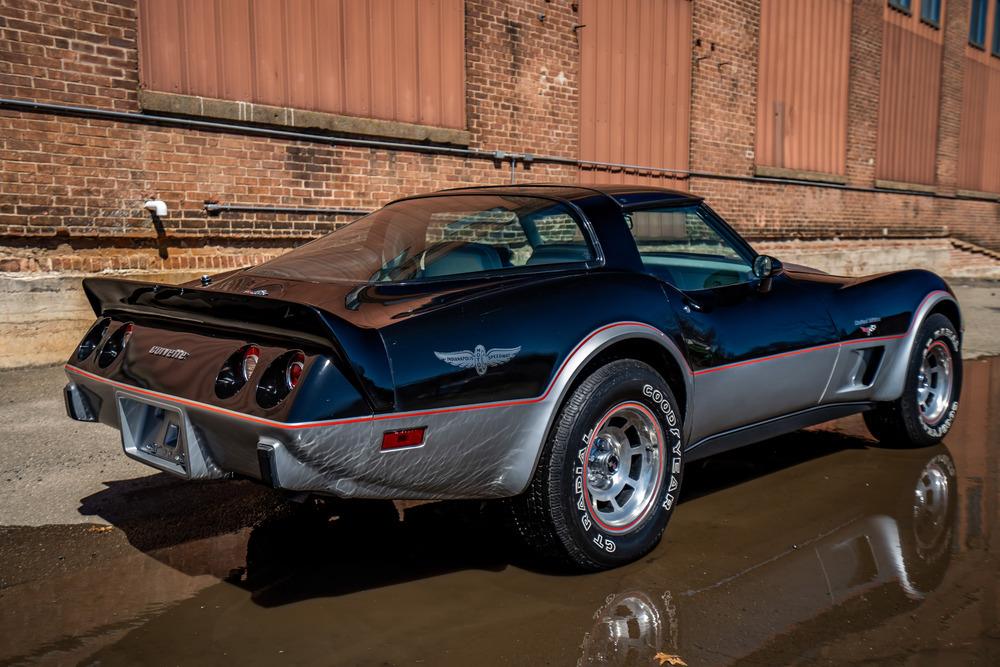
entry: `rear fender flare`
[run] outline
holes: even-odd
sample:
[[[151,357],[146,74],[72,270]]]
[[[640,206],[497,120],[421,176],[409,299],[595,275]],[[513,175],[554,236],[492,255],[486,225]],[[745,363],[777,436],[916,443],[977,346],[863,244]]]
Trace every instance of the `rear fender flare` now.
[[[588,336],[574,349],[563,363],[544,400],[546,408],[545,427],[537,444],[531,474],[536,470],[541,453],[554,425],[559,409],[568,396],[571,389],[588,363],[609,346],[622,341],[633,339],[643,339],[653,341],[662,347],[680,367],[685,386],[685,414],[690,416],[694,395],[693,377],[689,366],[680,349],[668,335],[654,326],[637,322],[624,322],[610,324],[600,328]],[[685,443],[690,433],[691,424],[689,419],[684,419],[683,434]]]

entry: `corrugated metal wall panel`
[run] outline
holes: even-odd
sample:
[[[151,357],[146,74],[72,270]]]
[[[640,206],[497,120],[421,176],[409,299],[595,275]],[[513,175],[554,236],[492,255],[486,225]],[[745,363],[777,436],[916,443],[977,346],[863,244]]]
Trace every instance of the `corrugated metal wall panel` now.
[[[851,0],[761,0],[761,15],[756,148],[757,164],[792,169],[838,174],[845,174],[849,60],[850,49]]]
[[[581,61],[580,90],[580,159],[686,170],[688,166],[691,75],[691,0],[587,0],[581,4],[580,24]],[[585,183],[645,183],[686,189],[686,180],[648,173],[642,174],[615,169],[582,169],[579,180]]]
[[[411,56],[417,51],[416,33],[409,28],[417,23],[417,0],[399,0],[395,7],[393,30],[393,38],[395,46],[394,57],[394,65],[398,76],[405,80],[418,80],[417,60]],[[395,105],[398,119],[405,122],[417,122],[420,117],[420,102],[417,90],[412,87],[396,89]]]
[[[908,16],[886,5],[883,38],[878,131],[876,145],[876,178],[899,182],[932,185],[936,182],[936,158],[943,36],[942,31],[920,22],[918,12]]]
[[[969,57],[965,64],[962,119],[960,135],[958,180],[960,188],[976,191],[1000,193],[1000,110],[1000,64],[985,63]]]
[[[323,37],[316,41],[316,58],[318,65],[315,72],[315,83],[317,94],[317,109],[335,112],[345,111],[348,107],[345,101],[346,79],[344,66],[345,40],[343,14],[340,0],[329,0],[316,3],[316,25],[321,27],[316,32]],[[405,80],[415,80],[415,76]]]
[[[187,0],[180,5],[183,24],[183,32],[187,40],[184,48],[190,48],[190,44],[201,44],[207,56],[199,60],[188,62],[186,76],[190,85],[213,92],[213,96],[217,96],[219,84],[218,54],[219,46],[216,37],[218,30],[218,20],[217,7],[211,5],[202,9],[198,0]]]
[[[964,70],[964,83],[959,152],[958,184],[961,189],[984,192],[1000,193],[1000,59],[991,55],[995,13],[998,9],[998,2],[988,2],[987,31],[985,49],[976,49],[970,45],[966,47]]]
[[[281,0],[251,0],[250,5],[252,39],[251,43],[254,80],[254,101],[277,106],[290,106],[287,84],[287,61],[288,51],[286,43],[285,9]],[[201,45],[189,44],[185,57],[182,53],[182,66],[204,56]],[[188,87],[195,94],[200,94],[189,80]]]
[[[252,35],[247,0],[219,0],[215,6],[219,19],[215,42],[218,61],[219,79],[215,97],[236,100],[248,100],[253,98],[253,54],[251,40]],[[141,4],[140,9],[140,22],[143,32],[140,36],[142,43],[147,43],[146,32],[149,28],[145,12],[146,4]],[[153,62],[159,67],[165,69],[178,56],[174,54],[172,58],[164,59],[154,58]],[[162,90],[154,82],[154,78],[143,78],[143,82],[146,86],[155,90]]]
[[[286,54],[286,74],[285,79],[287,86],[286,98],[290,107],[308,109],[318,109],[317,87],[315,78],[316,66],[316,42],[318,37],[314,30],[316,26],[316,4],[311,2],[289,2],[285,10]]]
[[[166,0],[139,0],[141,84],[147,89],[455,128],[465,127],[464,38],[464,0]]]
[[[139,36],[140,64],[140,77],[149,87],[168,92],[180,92],[186,86],[183,80],[181,62],[174,62],[177,55],[186,48],[182,41],[184,33],[181,27],[181,2],[160,2],[145,0],[141,3],[141,16]]]

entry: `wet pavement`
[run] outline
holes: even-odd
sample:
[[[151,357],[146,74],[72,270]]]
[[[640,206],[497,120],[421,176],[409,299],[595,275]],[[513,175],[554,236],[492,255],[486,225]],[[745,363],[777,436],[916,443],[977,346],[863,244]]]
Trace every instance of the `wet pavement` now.
[[[503,531],[491,505],[440,502],[399,511],[387,504],[294,505],[262,487],[240,482],[187,484],[161,474],[108,482],[105,489],[81,499],[79,511],[111,525],[51,525],[0,528],[0,664],[90,664],[555,665],[657,665],[670,659],[692,665],[871,664],[1000,664],[1000,357],[966,362],[960,416],[944,445],[916,451],[875,448],[858,417],[790,435],[693,464],[687,469],[682,501],[660,546],[643,561],[609,572],[575,577],[549,572],[522,557]]]

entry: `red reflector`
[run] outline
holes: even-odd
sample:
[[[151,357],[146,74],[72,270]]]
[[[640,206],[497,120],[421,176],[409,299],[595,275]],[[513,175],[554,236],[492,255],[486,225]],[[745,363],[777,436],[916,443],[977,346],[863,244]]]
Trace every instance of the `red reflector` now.
[[[286,369],[286,380],[287,388],[290,392],[298,383],[304,367],[304,354],[297,352],[290,357],[288,365]]]
[[[250,345],[245,348],[242,365],[243,380],[249,380],[259,362],[260,354],[260,349],[256,346]]]
[[[384,433],[381,447],[383,450],[418,446],[422,444],[424,439],[425,427],[414,428],[392,431],[388,431]]]

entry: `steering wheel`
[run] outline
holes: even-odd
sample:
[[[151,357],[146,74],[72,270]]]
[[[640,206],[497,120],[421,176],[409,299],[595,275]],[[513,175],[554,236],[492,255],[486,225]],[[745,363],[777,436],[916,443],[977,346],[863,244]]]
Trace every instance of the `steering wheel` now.
[[[704,288],[712,288],[730,285],[738,281],[738,277],[734,272],[722,270],[715,271],[707,276],[704,282]]]

